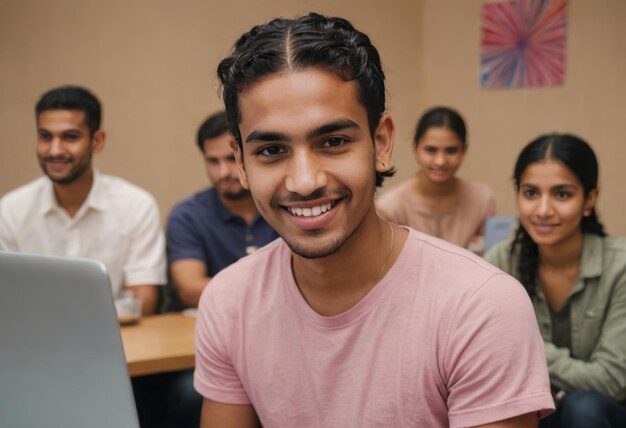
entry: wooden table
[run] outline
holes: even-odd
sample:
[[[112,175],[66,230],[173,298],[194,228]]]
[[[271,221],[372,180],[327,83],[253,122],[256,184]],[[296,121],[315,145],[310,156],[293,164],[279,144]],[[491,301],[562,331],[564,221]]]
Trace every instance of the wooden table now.
[[[196,318],[179,313],[169,313],[144,317],[136,324],[121,327],[121,333],[128,369],[130,376],[136,376],[195,368],[194,334]]]

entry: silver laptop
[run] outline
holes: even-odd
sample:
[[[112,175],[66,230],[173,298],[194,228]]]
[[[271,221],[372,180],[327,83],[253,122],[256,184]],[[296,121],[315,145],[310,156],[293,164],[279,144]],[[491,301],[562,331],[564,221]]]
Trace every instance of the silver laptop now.
[[[135,428],[139,427],[108,276],[103,264],[94,261],[0,252],[0,427],[50,427]]]

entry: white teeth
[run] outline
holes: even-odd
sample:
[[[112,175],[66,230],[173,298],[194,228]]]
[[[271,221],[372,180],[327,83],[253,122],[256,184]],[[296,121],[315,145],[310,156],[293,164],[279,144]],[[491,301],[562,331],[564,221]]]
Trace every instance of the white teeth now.
[[[311,217],[318,216],[328,211],[332,208],[332,202],[322,205],[309,208],[300,208],[292,207],[288,208],[291,214],[298,216]]]

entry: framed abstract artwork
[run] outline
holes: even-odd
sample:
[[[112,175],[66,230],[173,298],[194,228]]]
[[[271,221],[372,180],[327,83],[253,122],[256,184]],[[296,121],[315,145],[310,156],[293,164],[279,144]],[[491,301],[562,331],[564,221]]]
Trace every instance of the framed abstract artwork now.
[[[481,15],[482,20],[481,35],[481,71],[480,78],[481,86],[485,88],[517,88],[562,85],[565,74],[566,0],[509,0],[498,2],[490,2],[483,5]]]

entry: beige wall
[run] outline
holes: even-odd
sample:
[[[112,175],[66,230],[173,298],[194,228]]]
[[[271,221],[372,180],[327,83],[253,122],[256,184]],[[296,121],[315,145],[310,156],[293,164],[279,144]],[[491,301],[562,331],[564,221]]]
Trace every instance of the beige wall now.
[[[418,29],[420,2],[381,2],[377,0],[319,1],[266,0],[262,1],[242,0],[217,1],[207,0],[108,0],[0,1],[0,195],[41,174],[35,158],[35,130],[33,110],[38,97],[49,88],[66,83],[79,84],[92,88],[102,101],[104,112],[103,126],[108,135],[106,149],[97,157],[96,164],[101,171],[124,177],[152,192],[158,200],[162,215],[167,215],[176,202],[208,184],[194,140],[197,127],[208,114],[220,108],[215,73],[219,60],[228,53],[236,38],[253,25],[264,22],[275,16],[292,16],[313,10],[347,17],[369,34],[379,48],[387,71],[390,97],[389,106],[408,130],[417,110],[418,88],[417,75],[420,40]]]
[[[207,185],[202,164],[193,141],[196,128],[206,115],[220,108],[214,73],[217,63],[229,50],[236,37],[252,25],[276,16],[291,16],[312,10],[345,16],[370,35],[380,51],[387,76],[389,108],[398,126],[395,160],[400,172],[390,185],[410,176],[416,169],[410,154],[410,141],[416,119],[425,108],[434,104],[453,105],[465,115],[470,127],[470,151],[460,174],[489,183],[494,188],[500,213],[513,215],[516,209],[509,179],[514,159],[521,147],[540,132],[573,131],[591,141],[601,160],[601,213],[611,233],[626,235],[626,218],[623,214],[626,178],[626,144],[621,143],[626,133],[626,86],[621,79],[626,75],[626,3],[619,0],[569,0],[568,5],[567,73],[564,87],[522,90],[481,90],[478,84],[481,0],[348,0],[338,1],[246,0],[218,1],[208,0],[110,0],[106,2],[95,0],[0,0],[0,195],[40,174],[34,155],[35,128],[32,109],[41,92],[66,82],[91,87],[103,101],[107,146],[96,162],[100,171],[125,177],[155,194],[164,217],[178,200]]]

